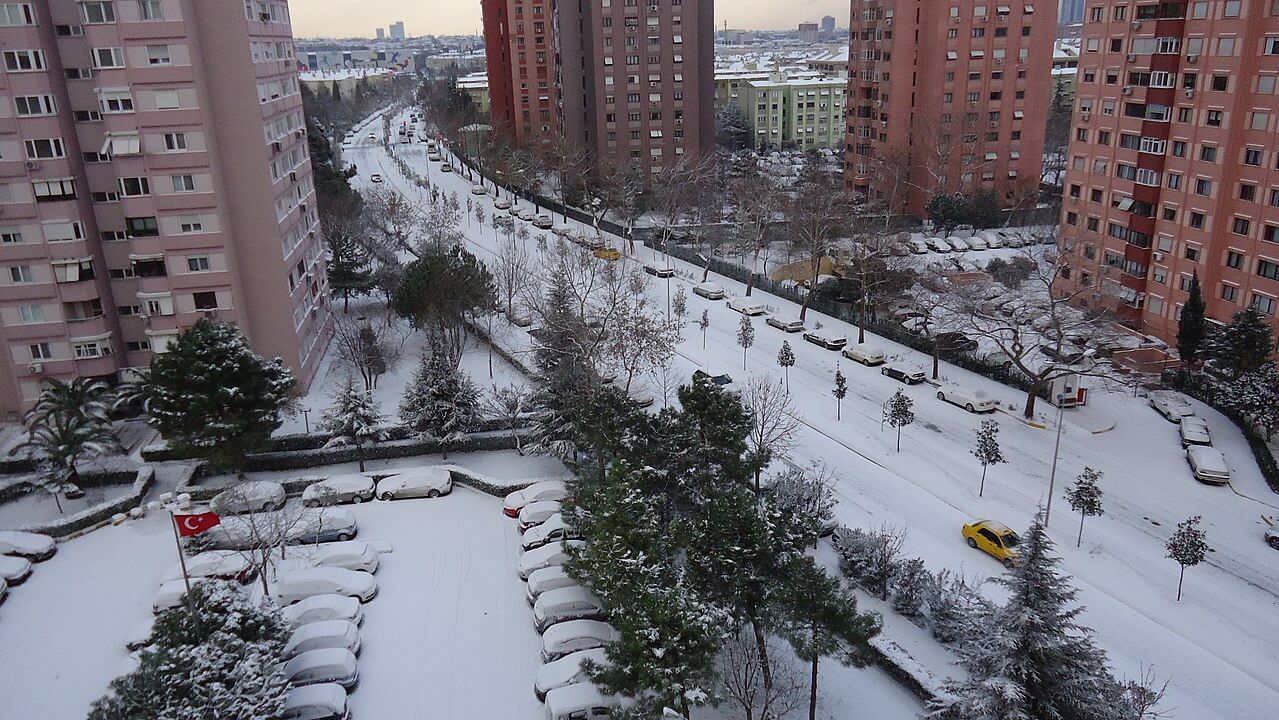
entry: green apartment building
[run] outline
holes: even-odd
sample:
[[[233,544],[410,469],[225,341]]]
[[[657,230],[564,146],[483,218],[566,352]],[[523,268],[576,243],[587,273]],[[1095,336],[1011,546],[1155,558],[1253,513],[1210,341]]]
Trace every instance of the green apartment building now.
[[[844,144],[846,77],[792,77],[784,73],[775,73],[764,79],[742,80],[736,90],[736,101],[747,119],[757,147],[807,150],[829,148],[842,148]]]

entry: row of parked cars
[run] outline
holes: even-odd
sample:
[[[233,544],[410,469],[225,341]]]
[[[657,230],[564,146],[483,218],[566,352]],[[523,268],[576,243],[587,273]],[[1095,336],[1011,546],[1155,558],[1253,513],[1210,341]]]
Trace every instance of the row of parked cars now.
[[[1211,436],[1206,420],[1196,415],[1189,401],[1179,394],[1171,392],[1155,392],[1150,395],[1149,404],[1163,417],[1170,422],[1177,424],[1182,445],[1186,453],[1186,459],[1195,478],[1202,482],[1213,484],[1228,484],[1231,478],[1229,467],[1223,454],[1212,446]]]
[[[564,520],[562,503],[570,498],[570,489],[561,481],[545,481],[509,494],[504,501],[503,513],[518,520],[524,552],[518,566],[519,577],[527,581],[526,598],[533,609],[534,627],[542,636],[542,666],[535,675],[534,694],[545,702],[548,720],[582,720],[606,717],[623,702],[621,698],[603,693],[591,683],[585,669],[588,661],[597,665],[607,664],[605,645],[620,639],[617,631],[607,623],[604,610],[599,600],[567,574],[564,567],[572,548],[584,546],[584,541],[573,533]]]
[[[908,239],[902,244],[903,248],[913,254],[965,252],[1005,248],[1021,248],[1028,243],[1016,233],[1002,230],[986,230],[967,238],[953,236]]]
[[[50,558],[57,552],[56,544],[53,538],[43,534],[20,531],[0,531],[0,604],[6,599],[10,588],[25,582],[32,572],[33,563],[41,562]]]

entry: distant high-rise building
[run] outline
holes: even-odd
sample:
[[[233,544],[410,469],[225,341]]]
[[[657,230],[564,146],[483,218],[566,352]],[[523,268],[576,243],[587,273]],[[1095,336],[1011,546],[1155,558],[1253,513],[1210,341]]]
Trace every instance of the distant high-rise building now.
[[[832,16],[828,15],[822,18],[821,23],[821,29],[823,33],[832,33],[836,28],[836,18]]]
[[[384,28],[378,27],[375,31],[377,40],[381,41],[385,40],[386,36],[386,32]]]
[[[0,146],[23,160],[0,164],[0,415],[12,416],[38,398],[41,380],[86,377],[113,379],[165,352],[181,331],[205,316],[238,325],[258,353],[280,357],[307,383],[314,373],[332,323],[305,124],[286,3],[172,2],[91,6],[71,0],[10,4],[4,19],[6,113],[0,124]],[[68,27],[84,29],[73,34],[55,30]]]
[[[851,0],[849,78],[845,184],[908,213],[922,216],[932,195],[958,192],[969,195],[993,191],[1004,205],[1035,203],[1040,175],[1051,83],[1051,68],[1056,18],[1049,12],[1036,12],[1035,2],[992,5],[982,0],[920,3],[916,0]]]
[[[1085,0],[1060,0],[1059,15],[1059,23],[1063,25],[1077,24],[1082,22],[1084,12]]]
[[[404,21],[398,21],[390,25],[389,30],[390,39],[395,40],[404,40],[406,37]]]
[[[585,146],[601,158],[630,159],[651,172],[672,165],[685,156],[700,156],[714,148],[714,25],[712,0],[683,0],[683,4],[643,3],[631,5],[605,0],[559,3],[548,11],[545,0],[482,0],[491,106],[490,119],[496,128],[521,143],[548,145],[566,140]]]
[[[816,22],[804,22],[799,24],[798,29],[800,40],[806,42],[815,42],[818,40],[819,26]]]

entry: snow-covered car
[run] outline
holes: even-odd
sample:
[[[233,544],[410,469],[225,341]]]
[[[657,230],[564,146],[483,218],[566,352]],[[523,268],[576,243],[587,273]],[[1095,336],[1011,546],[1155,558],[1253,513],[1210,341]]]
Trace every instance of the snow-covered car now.
[[[645,272],[659,278],[669,278],[675,276],[675,268],[667,264],[646,263],[644,267]]]
[[[292,628],[315,622],[330,620],[345,620],[357,625],[363,621],[363,613],[360,601],[353,597],[335,594],[321,594],[312,596],[282,609],[283,620]]]
[[[1004,246],[1010,248],[1019,248],[1024,247],[1027,243],[1020,236],[1009,233],[1001,233]]]
[[[975,236],[965,241],[968,246],[971,250],[978,251],[987,250],[989,247],[985,239],[979,236]]]
[[[1191,415],[1182,417],[1179,427],[1179,433],[1183,447],[1188,447],[1192,445],[1212,445],[1209,428],[1206,420],[1197,416]]]
[[[952,236],[945,239],[945,242],[950,246],[953,251],[960,252],[968,251],[970,248],[969,244],[963,239],[956,236]]]
[[[533,572],[547,567],[564,565],[568,558],[568,549],[576,547],[582,547],[586,544],[581,541],[566,541],[568,542],[550,544],[524,553],[518,562],[517,571],[521,579],[526,580]]]
[[[358,656],[360,649],[360,635],[356,625],[346,620],[327,620],[302,625],[293,631],[283,647],[282,658],[286,660],[309,651],[322,649],[339,648],[345,649]]]
[[[554,225],[553,220],[548,215],[540,214],[533,217],[532,221],[534,226],[539,229],[552,229]]]
[[[375,573],[379,566],[380,554],[369,542],[355,540],[353,541],[322,543],[301,546],[289,552],[289,559],[296,559],[304,567],[333,567]]]
[[[537,501],[527,505],[520,511],[518,516],[520,533],[545,522],[555,515],[561,512],[562,503],[558,501]]]
[[[806,341],[830,350],[840,350],[847,345],[848,341],[847,337],[843,332],[830,328],[820,328],[811,330],[804,331],[803,337]]]
[[[534,572],[529,576],[526,589],[526,599],[531,606],[542,593],[551,590],[578,585],[578,582],[568,575],[563,566],[551,566]]]
[[[334,683],[350,691],[358,685],[359,677],[355,655],[348,650],[336,648],[307,651],[283,664],[283,675],[295,687],[299,687],[327,683]]]
[[[280,720],[350,720],[347,702],[347,690],[337,683],[319,683],[292,689],[286,699],[284,707],[278,716]]]
[[[572,540],[581,539],[581,535],[575,528],[571,527],[562,514],[556,513],[545,521],[530,528],[523,532],[521,536],[521,545],[524,550],[531,550],[564,540]]]
[[[935,252],[944,253],[952,252],[953,248],[943,239],[939,237],[934,237],[928,239],[925,241],[929,249]]]
[[[383,175],[375,173],[370,176],[370,182],[375,184],[379,184],[383,183]]]
[[[344,503],[359,503],[371,500],[375,497],[375,483],[371,477],[361,474],[343,474],[320,480],[309,485],[303,490],[302,499],[304,506],[313,508],[329,505]]]
[[[722,387],[732,384],[734,379],[727,373],[711,374],[705,372],[699,369],[695,371],[693,375],[694,379],[702,378],[708,381],[715,385]]]
[[[447,469],[438,467],[425,467],[402,472],[379,480],[377,484],[377,498],[384,501],[402,498],[418,498],[422,497],[433,498],[450,493],[452,489],[452,475]]]
[[[181,579],[163,582],[153,600],[152,607],[153,613],[159,614],[164,611],[178,607],[185,603],[186,583]],[[199,583],[209,581],[205,578],[191,578],[191,587]]]
[[[720,300],[725,298],[726,294],[724,288],[716,282],[706,282],[695,285],[693,289],[694,294],[710,300]]]
[[[35,562],[47,560],[55,554],[57,550],[56,542],[53,538],[47,535],[22,531],[0,531],[0,554],[19,556]]]
[[[285,504],[286,498],[285,490],[281,484],[269,481],[251,481],[242,483],[217,494],[212,500],[210,508],[219,515],[233,515],[277,510]]]
[[[514,518],[518,516],[521,510],[530,503],[541,501],[563,501],[569,497],[569,491],[565,482],[557,480],[550,480],[532,484],[525,488],[510,493],[505,497],[503,511],[506,516]]]
[[[507,199],[503,198],[495,199],[493,204],[496,209],[501,210],[509,210],[511,207],[511,201]]]
[[[471,194],[478,196],[487,194],[487,190],[484,186],[479,184],[474,184],[471,189]]]
[[[566,237],[571,233],[571,229],[569,226],[560,224],[555,224],[551,227],[552,234],[558,237]]]
[[[10,587],[21,584],[30,576],[32,569],[32,564],[28,559],[12,556],[0,556],[0,578]]]
[[[953,384],[944,384],[937,391],[937,398],[964,408],[971,413],[992,412],[997,408],[993,399],[983,390],[969,388]]]
[[[929,246],[925,241],[918,239],[913,239],[908,241],[908,246],[913,254],[926,254],[929,250]]]
[[[869,367],[883,364],[886,360],[886,352],[877,346],[861,343],[847,346],[842,352],[843,356]]]
[[[1196,479],[1202,482],[1213,484],[1228,484],[1231,478],[1230,469],[1223,454],[1213,447],[1201,445],[1191,445],[1186,450],[1187,461]]]
[[[272,596],[282,605],[288,605],[318,595],[337,594],[356,598],[363,602],[367,602],[375,597],[378,591],[378,585],[372,575],[366,572],[327,567],[317,567],[289,571],[276,578],[275,582],[270,586]]]
[[[607,665],[606,650],[602,648],[592,648],[571,653],[562,658],[543,665],[536,674],[534,686],[535,694],[539,700],[544,700],[550,690],[589,681],[584,666],[584,661],[589,660],[599,667]]]
[[[927,376],[924,370],[917,367],[893,364],[881,366],[881,374],[890,377],[908,385],[912,385],[925,382]]]
[[[442,162],[442,156],[437,152],[428,152],[428,160],[431,162]]]
[[[440,171],[443,173],[452,173],[453,169],[452,165],[448,162],[443,162],[440,167]]]
[[[553,625],[563,622],[584,619],[602,620],[604,616],[601,602],[585,588],[580,586],[570,586],[544,592],[536,600],[533,607],[534,623],[537,632],[541,633]]]
[[[1279,550],[1279,529],[1271,527],[1266,529],[1264,533],[1264,538],[1268,545],[1277,550]]]
[[[804,322],[797,318],[780,317],[775,315],[765,319],[766,324],[787,333],[803,332],[805,328]]]
[[[1193,415],[1195,411],[1188,401],[1179,395],[1168,392],[1151,393],[1149,400],[1149,405],[1167,420],[1174,423],[1180,423],[1183,417]]]
[[[525,207],[517,207],[511,214],[524,221],[530,222],[534,220],[536,216],[533,210]]]
[[[205,532],[201,537],[210,548],[224,550],[246,550],[264,546],[341,541],[352,540],[358,533],[358,525],[353,513],[343,508],[324,508],[320,509],[304,509],[300,515],[287,510],[268,513],[255,513],[225,518],[220,524]]]
[[[766,314],[767,310],[764,304],[751,298],[736,296],[729,299],[726,304],[728,308],[747,316],[753,316]]]
[[[257,575],[257,568],[241,552],[230,550],[210,550],[185,559],[188,576],[194,578],[211,578],[234,581],[244,584],[251,582]],[[182,580],[182,569],[180,564],[174,563],[164,577],[165,581]]]
[[[630,704],[619,696],[603,694],[593,683],[579,683],[554,689],[546,694],[545,703],[547,720],[576,720],[580,718],[606,718],[613,714],[614,709]]]

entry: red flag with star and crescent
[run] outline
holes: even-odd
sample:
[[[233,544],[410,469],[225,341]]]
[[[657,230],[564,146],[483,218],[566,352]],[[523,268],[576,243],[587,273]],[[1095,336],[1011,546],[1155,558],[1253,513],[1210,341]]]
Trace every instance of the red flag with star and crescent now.
[[[181,536],[185,537],[196,536],[221,523],[219,516],[213,512],[204,512],[206,513],[175,515],[175,519]]]

